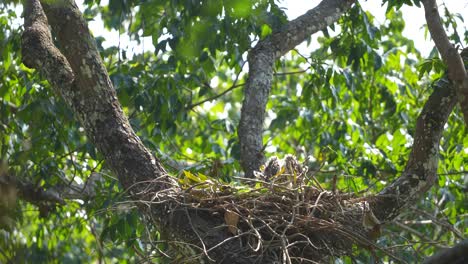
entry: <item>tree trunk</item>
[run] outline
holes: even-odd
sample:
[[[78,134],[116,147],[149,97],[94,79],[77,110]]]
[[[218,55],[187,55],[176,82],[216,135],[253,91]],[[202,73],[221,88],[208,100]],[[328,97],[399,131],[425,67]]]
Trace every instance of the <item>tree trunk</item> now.
[[[278,32],[258,42],[256,46],[249,52],[248,60],[249,64],[249,75],[248,80],[244,89],[244,99],[241,112],[241,118],[238,129],[238,135],[240,143],[241,164],[245,173],[245,177],[253,178],[253,172],[257,170],[265,162],[263,150],[263,125],[265,118],[265,110],[271,88],[273,76],[273,69],[275,61],[301,43],[313,34],[336,22],[346,10],[348,10],[354,1],[344,0],[324,0],[317,6],[303,15],[288,23]]]
[[[106,70],[97,51],[95,43],[79,10],[73,0],[51,1],[25,0],[25,29],[23,37],[23,56],[24,64],[40,71],[51,84],[55,92],[62,97],[82,124],[89,138],[103,155],[108,165],[118,177],[122,185],[138,203],[140,209],[162,233],[164,237],[172,247],[180,252],[186,251],[188,255],[201,254],[192,262],[199,263],[201,259],[221,263],[269,263],[283,261],[289,251],[285,245],[272,245],[270,250],[257,250],[249,246],[246,236],[251,234],[234,236],[227,231],[222,211],[200,209],[193,207],[185,200],[188,194],[179,188],[176,180],[169,176],[157,158],[153,157],[133,131],[122,111]],[[313,222],[318,225],[303,240],[312,242],[291,253],[299,257],[307,256],[319,262],[326,254],[341,253],[350,245],[342,245],[348,241],[371,244],[366,238],[365,230],[362,225],[363,217],[373,212],[380,222],[388,221],[395,217],[401,209],[431,187],[436,178],[438,146],[443,128],[455,103],[454,89],[448,81],[442,80],[428,101],[418,121],[413,149],[406,170],[400,178],[386,188],[377,197],[347,200],[349,207],[341,208],[344,213],[314,215],[314,211],[301,219],[293,213],[281,221],[300,221],[305,227]],[[350,6],[351,1],[325,0],[316,8],[286,25],[283,30],[258,43],[249,56],[250,74],[245,96],[239,133],[241,144],[243,165],[248,177],[257,169],[263,160],[261,133],[266,103],[270,88],[274,61],[309,35],[334,22]],[[258,220],[252,230],[258,230],[272,237],[277,236],[277,230],[269,230]],[[286,223],[282,236],[288,235],[295,238],[304,234],[295,231]],[[321,192],[317,198],[309,203],[317,203],[322,196],[333,204],[334,198],[327,192]],[[347,228],[343,219],[356,224],[353,228]],[[55,46],[49,29],[50,25],[59,47]],[[250,222],[242,220],[245,226]],[[269,199],[268,193],[262,196]]]

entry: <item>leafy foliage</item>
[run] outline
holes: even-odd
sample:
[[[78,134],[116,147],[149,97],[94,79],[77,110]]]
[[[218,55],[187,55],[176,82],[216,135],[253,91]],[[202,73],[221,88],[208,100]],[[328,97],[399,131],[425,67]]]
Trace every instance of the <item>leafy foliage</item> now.
[[[357,5],[335,25],[324,30],[318,39],[319,47],[310,52],[295,50],[277,62],[271,98],[268,104],[264,139],[267,155],[294,154],[305,162],[324,186],[336,185],[342,190],[359,193],[374,193],[392,181],[404,168],[410,149],[417,116],[431,91],[433,82],[446,70],[435,52],[428,58],[422,58],[412,41],[401,34],[406,24],[398,10],[403,4],[420,6],[420,0],[397,1],[383,0],[387,4],[386,21],[379,26],[372,15]],[[240,172],[237,127],[242,99],[242,85],[246,79],[245,56],[256,41],[274,32],[287,22],[285,14],[273,0],[218,1],[152,0],[110,0],[107,6],[100,5],[101,0],[86,0],[84,14],[89,20],[100,14],[106,27],[127,33],[135,42],[151,36],[152,47],[140,54],[127,54],[116,46],[104,48],[102,36],[96,39],[120,101],[134,129],[143,140],[183,182],[198,181],[206,175],[234,183]],[[38,74],[21,64],[19,14],[14,9],[20,1],[5,1],[0,6],[0,159],[8,162],[8,173],[45,189],[73,183],[84,184],[92,173],[101,174],[95,198],[87,201],[77,200],[41,213],[37,207],[19,200],[12,217],[15,222],[11,230],[0,230],[0,262],[21,262],[33,259],[38,263],[61,262],[71,263],[92,262],[100,260],[132,263],[165,248],[164,244],[148,240],[154,233],[132,206],[102,159],[62,101],[53,95],[49,85]],[[383,247],[402,243],[402,258],[414,263],[435,250],[425,242],[432,240],[450,243],[461,237],[449,227],[455,226],[462,236],[468,232],[466,221],[467,190],[468,138],[464,135],[463,119],[457,109],[451,116],[441,144],[438,185],[416,206],[396,220],[408,225],[430,219],[439,224],[410,226],[423,235],[425,239],[392,224],[378,243]],[[453,15],[446,10],[444,25],[453,32],[450,37],[456,43],[467,42],[468,32],[461,37],[456,30],[458,21],[463,21],[461,16]],[[356,249],[356,259],[366,262],[372,257],[366,250]],[[157,253],[152,261],[160,261]]]

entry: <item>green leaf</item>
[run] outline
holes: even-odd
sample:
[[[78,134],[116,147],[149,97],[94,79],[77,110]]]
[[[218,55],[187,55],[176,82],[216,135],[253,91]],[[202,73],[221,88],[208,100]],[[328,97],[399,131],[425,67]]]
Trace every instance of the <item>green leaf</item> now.
[[[272,29],[266,24],[264,24],[263,26],[262,24],[261,31],[261,38],[263,39],[272,33]]]

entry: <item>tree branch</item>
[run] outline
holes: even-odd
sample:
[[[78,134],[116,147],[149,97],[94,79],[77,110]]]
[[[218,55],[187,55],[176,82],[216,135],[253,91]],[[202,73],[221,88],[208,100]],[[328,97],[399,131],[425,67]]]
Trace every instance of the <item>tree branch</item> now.
[[[25,28],[22,38],[22,53],[23,63],[28,67],[37,69],[46,76],[47,79],[56,87],[62,85],[70,85],[74,79],[74,74],[67,60],[53,44],[52,37],[48,28],[48,22],[40,3],[39,0],[29,0],[24,3],[24,8],[25,20],[24,24]]]
[[[0,175],[0,186],[10,186],[15,187],[19,198],[27,202],[37,205],[45,203],[65,205],[65,199],[75,199],[88,200],[96,195],[96,183],[101,180],[102,177],[99,173],[93,172],[89,177],[84,184],[81,185],[74,182],[68,182],[68,180],[62,178],[65,184],[58,184],[52,187],[46,189],[28,181],[22,180],[18,177],[10,174]]]
[[[9,112],[14,113],[16,113],[18,111],[19,107],[18,107],[14,104],[8,101],[3,99],[4,98],[0,98],[0,104],[4,106],[1,107],[5,107],[7,108]]]
[[[302,15],[286,24],[279,32],[273,34],[269,40],[274,47],[276,53],[275,54],[277,59],[304,41],[310,36],[336,22],[341,17],[344,12],[348,10],[355,1],[356,0],[323,0],[319,5]]]
[[[464,240],[452,248],[451,248],[443,250],[436,254],[426,259],[423,263],[424,264],[450,264],[459,263],[459,264],[468,262],[468,254],[467,256],[468,248],[468,240]]]
[[[465,69],[463,61],[457,50],[450,41],[443,27],[437,5],[436,0],[424,0],[423,2],[427,24],[432,38],[443,60],[448,68],[448,77],[455,85],[457,92],[459,103],[463,113],[466,127],[468,124],[468,75]]]
[[[440,139],[449,115],[452,111],[457,101],[455,89],[445,76],[437,82],[434,87],[434,91],[429,98],[418,118],[414,138],[414,143],[405,169],[401,176],[391,184],[385,188],[378,194],[377,198],[371,205],[376,216],[381,222],[393,220],[399,213],[401,209],[416,201],[419,196],[429,190],[433,185],[437,177],[439,146]]]
[[[422,233],[408,226],[407,225],[397,221],[394,221],[393,224],[394,224],[400,228],[418,237],[418,238],[426,243],[438,244],[437,243],[437,242],[426,236]]]
[[[212,101],[219,98],[233,90],[239,87],[241,87],[245,85],[244,83],[239,84],[235,84],[235,82],[232,86],[222,92],[211,97],[200,101],[192,104],[187,107],[187,109],[192,109],[207,102]]]
[[[237,73],[233,83],[230,88],[229,88],[222,92],[214,96],[201,101],[190,105],[190,106],[187,107],[187,109],[192,109],[197,106],[204,104],[206,102],[214,100],[220,97],[236,88],[240,87],[244,85],[244,83],[238,84],[237,83],[244,67],[246,63],[246,61],[244,61],[241,66],[239,72]],[[210,88],[211,88],[208,84],[206,85]]]
[[[26,64],[41,71],[78,117],[90,139],[103,155],[110,168],[115,172],[121,183],[139,203],[141,209],[159,228],[163,237],[204,247],[207,254],[220,263],[253,263],[257,257],[265,257],[261,260],[268,264],[280,258],[280,254],[255,251],[244,244],[241,235],[232,237],[224,228],[226,223],[221,215],[212,211],[186,206],[185,193],[178,188],[176,182],[168,176],[158,159],[154,158],[135,134],[122,111],[114,90],[96,48],[95,43],[81,14],[72,0],[48,1],[42,2],[47,19],[38,0],[25,0],[25,34],[22,38]],[[304,37],[337,20],[339,15],[352,4],[348,0],[324,0],[319,6],[289,24],[280,32],[258,43],[249,55],[250,72],[246,89],[239,134],[243,156],[242,161],[247,176],[260,166],[262,142],[261,137],[267,99],[271,86],[274,61]],[[429,190],[436,178],[438,147],[444,125],[455,104],[456,98],[449,82],[445,79],[440,81],[424,108],[418,120],[414,146],[407,166],[402,176],[379,194],[375,201],[371,201],[372,211],[368,208],[366,200],[349,212],[359,224],[369,217],[372,225],[380,225],[373,219],[387,220],[396,215],[399,209],[414,200],[419,193]],[[54,46],[47,26],[49,21],[60,50]],[[338,237],[353,236],[344,227]],[[56,69],[54,63],[65,69]],[[170,191],[174,192],[174,196],[166,195]],[[354,214],[355,210],[364,214]]]
[[[164,188],[175,183],[168,175],[160,163],[143,145],[132,129],[122,111],[114,89],[98,53],[94,39],[91,35],[83,17],[73,0],[53,1],[43,1],[41,6],[40,0],[25,0],[25,31],[23,35],[23,52],[25,65],[40,70],[75,113],[85,129],[87,135],[103,155],[125,188],[132,188],[131,192],[137,193],[139,190],[147,188],[147,184],[137,184],[160,178],[158,188]],[[48,21],[60,46],[60,50],[55,47],[48,26]],[[44,15],[43,8],[48,17]]]
[[[238,134],[240,143],[241,163],[246,177],[253,177],[253,172],[259,169],[260,165],[264,162],[264,157],[262,152],[263,146],[262,136],[263,130],[263,124],[265,117],[265,110],[269,95],[273,76],[273,68],[275,60],[279,58],[287,52],[305,40],[306,38],[329,25],[337,21],[340,16],[347,10],[348,10],[354,1],[350,0],[323,0],[320,4],[303,15],[291,21],[278,32],[258,42],[256,46],[249,52],[248,60],[249,64],[249,77],[244,92],[244,99],[241,112],[241,118],[238,129]]]
[[[14,176],[8,175],[0,175],[0,191],[4,192],[6,193],[0,193],[0,206],[6,202],[6,204],[13,202],[13,204],[16,204],[16,199],[17,197],[25,201],[35,205],[39,208],[40,216],[44,217],[48,216],[50,212],[55,210],[56,205],[63,205],[66,203],[59,194],[54,190],[35,186],[33,183],[21,181]],[[1,216],[3,212],[0,212],[0,216]]]
[[[230,263],[252,263],[252,257],[248,254],[242,257],[242,252],[251,250],[241,247],[238,238],[225,242],[229,235],[220,228],[224,224],[223,220],[208,213],[200,212],[196,209],[182,210],[173,197],[164,199],[174,192],[174,196],[182,194],[175,179],[169,176],[161,164],[144,146],[132,129],[123,113],[110,79],[98,53],[95,42],[79,10],[73,0],[49,1],[29,0],[25,0],[25,30],[23,38],[23,49],[25,64],[44,73],[45,77],[73,111],[84,128],[88,137],[102,154],[107,164],[118,177],[120,182],[138,204],[142,212],[148,216],[159,229],[162,236],[174,241],[186,241],[187,243],[200,245],[198,234],[202,234],[203,242],[207,248],[216,248],[210,251],[210,256],[217,260],[230,259]],[[59,44],[60,50],[55,47],[50,34],[47,20],[50,24],[54,38],[54,42]],[[44,16],[43,7],[48,18]],[[189,225],[189,217],[193,226]],[[56,69],[62,67],[67,69]]]

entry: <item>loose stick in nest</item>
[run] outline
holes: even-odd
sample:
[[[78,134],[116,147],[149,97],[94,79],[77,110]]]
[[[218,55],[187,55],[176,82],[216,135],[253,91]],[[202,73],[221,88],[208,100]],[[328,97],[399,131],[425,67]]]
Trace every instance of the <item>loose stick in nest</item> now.
[[[242,242],[254,252],[281,252],[283,259],[288,262],[295,258],[302,258],[318,261],[327,256],[337,256],[350,254],[354,243],[360,244],[370,248],[378,248],[368,237],[369,232],[376,228],[380,228],[380,224],[377,219],[368,218],[372,213],[367,202],[370,197],[364,198],[358,198],[353,194],[336,191],[327,191],[313,182],[306,183],[305,170],[297,166],[292,169],[282,169],[274,175],[269,175],[261,180],[255,179],[235,178],[248,183],[236,185],[224,183],[203,176],[204,180],[185,188],[178,199],[181,206],[196,210],[201,210],[210,212],[214,215],[222,216],[227,230],[233,237],[242,238]],[[377,221],[370,224],[364,220],[369,219]],[[190,174],[190,179],[195,180],[194,175]],[[395,258],[389,251],[385,253]],[[213,249],[204,249],[208,252]]]

